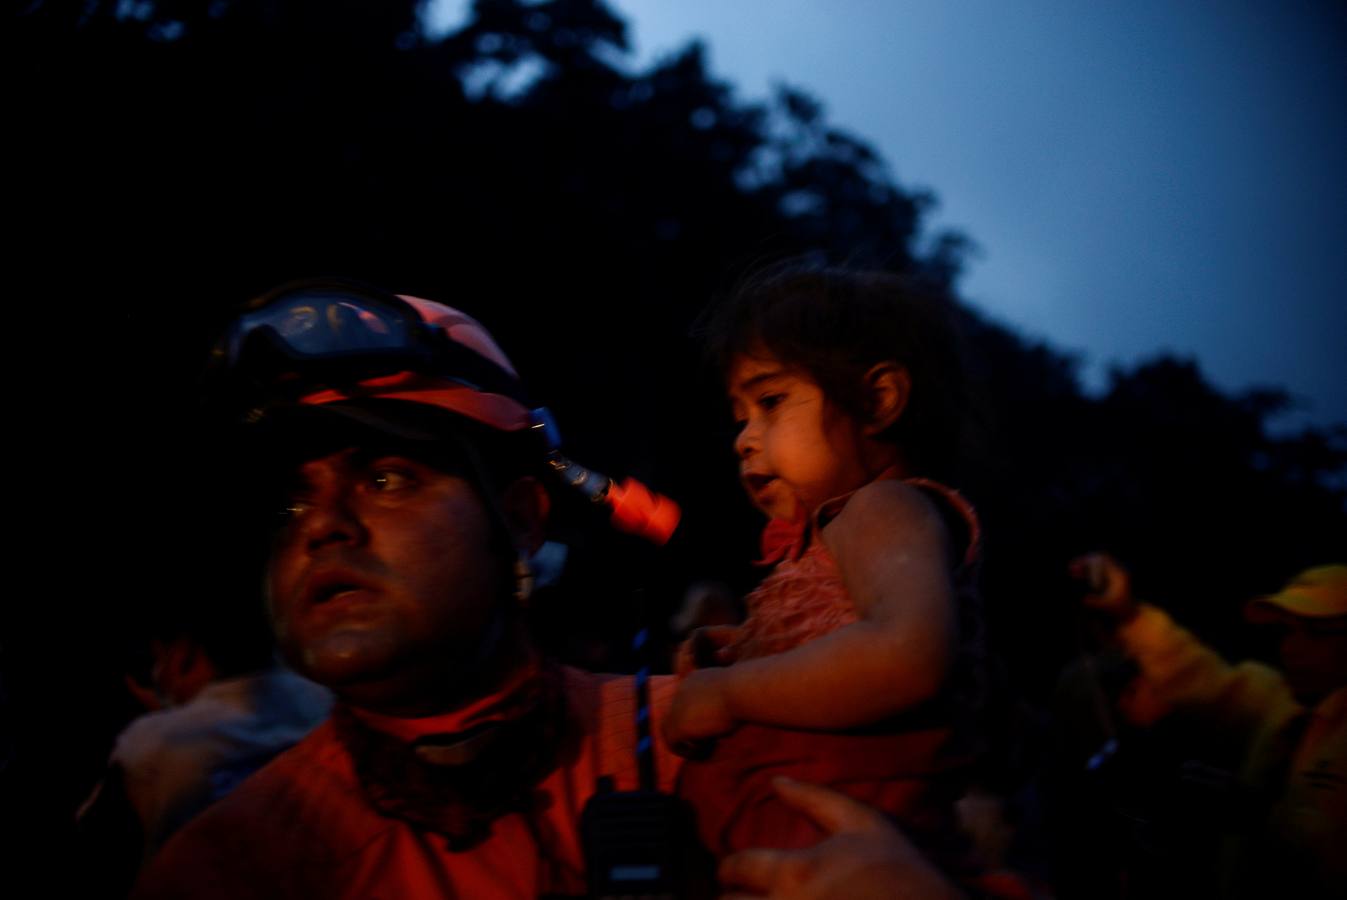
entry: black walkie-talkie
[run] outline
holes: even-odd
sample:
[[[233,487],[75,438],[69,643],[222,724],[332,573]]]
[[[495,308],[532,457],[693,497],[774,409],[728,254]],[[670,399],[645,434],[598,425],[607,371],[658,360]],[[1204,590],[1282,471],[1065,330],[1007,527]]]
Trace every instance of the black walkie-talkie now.
[[[709,855],[696,843],[692,810],[682,799],[659,791],[657,787],[649,702],[648,631],[642,628],[633,643],[642,665],[636,674],[637,752],[639,787],[636,791],[618,791],[611,775],[600,777],[596,792],[582,811],[580,826],[588,873],[590,897],[594,900],[678,900],[713,896],[712,864]]]
[[[691,816],[685,804],[679,798],[653,790],[617,791],[610,776],[605,776],[581,815],[581,831],[585,849],[590,895],[595,900],[617,900],[622,897],[643,900],[671,900],[693,896],[689,847],[692,830]]]

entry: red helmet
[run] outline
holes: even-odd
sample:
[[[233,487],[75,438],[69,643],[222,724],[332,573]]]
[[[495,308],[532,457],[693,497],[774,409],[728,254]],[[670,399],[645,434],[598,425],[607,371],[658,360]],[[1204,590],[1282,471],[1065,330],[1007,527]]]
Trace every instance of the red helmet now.
[[[232,389],[242,391],[251,406],[279,403],[319,406],[377,399],[398,400],[437,407],[506,433],[524,430],[532,426],[531,408],[516,370],[485,328],[473,318],[449,306],[414,297],[394,295],[351,282],[335,280],[313,280],[287,284],[258,298],[236,319],[213,352],[214,365]]]
[[[246,398],[247,418],[257,421],[278,405],[288,411],[319,408],[395,436],[430,441],[444,436],[403,404],[437,408],[503,433],[533,432],[539,437],[538,452],[568,482],[611,509],[616,526],[663,544],[675,528],[680,515],[676,505],[628,478],[621,486],[566,459],[559,453],[559,436],[548,412],[529,403],[515,368],[480,322],[452,307],[415,297],[394,295],[348,281],[318,280],[290,283],[258,298],[236,319],[213,352],[213,369],[223,373],[226,385]]]

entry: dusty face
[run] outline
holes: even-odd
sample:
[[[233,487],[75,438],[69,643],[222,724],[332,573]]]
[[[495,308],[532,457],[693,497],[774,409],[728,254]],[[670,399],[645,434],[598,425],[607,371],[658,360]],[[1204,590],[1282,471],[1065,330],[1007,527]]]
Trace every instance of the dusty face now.
[[[289,519],[276,538],[268,571],[269,607],[278,643],[288,660],[301,672],[358,705],[387,710],[421,706],[469,677],[490,641],[508,571],[488,510],[470,481],[405,456],[370,453],[354,447],[300,464],[288,495]]]
[[[768,356],[737,356],[729,370],[728,394],[739,432],[734,445],[740,459],[740,480],[756,506],[772,518],[792,519],[801,510],[810,514],[825,501],[863,486],[871,477],[862,461],[863,434],[859,424],[829,403],[818,384],[811,377]]]

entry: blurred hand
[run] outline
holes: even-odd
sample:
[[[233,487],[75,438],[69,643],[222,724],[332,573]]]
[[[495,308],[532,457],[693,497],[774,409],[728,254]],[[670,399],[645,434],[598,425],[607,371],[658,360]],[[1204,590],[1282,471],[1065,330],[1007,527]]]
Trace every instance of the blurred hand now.
[[[730,670],[721,668],[710,668],[693,671],[679,682],[674,698],[663,720],[663,732],[666,741],[675,752],[685,756],[702,756],[708,748],[707,741],[731,732],[737,724],[730,712],[725,685]]]
[[[778,777],[773,785],[783,800],[806,814],[830,835],[814,847],[798,850],[749,849],[727,857],[720,865],[719,877],[724,887],[742,892],[725,894],[726,900],[759,897],[797,900],[944,900],[963,896],[908,840],[877,811],[829,789]]]
[[[129,674],[123,674],[123,683],[126,689],[136,701],[140,705],[148,712],[153,712],[164,708],[164,703],[154,687],[145,685]]]
[[[1106,613],[1119,622],[1127,621],[1135,615],[1139,607],[1131,592],[1130,573],[1112,557],[1103,553],[1092,553],[1074,559],[1069,563],[1068,570],[1071,576],[1086,583],[1090,592],[1082,599],[1085,605]]]

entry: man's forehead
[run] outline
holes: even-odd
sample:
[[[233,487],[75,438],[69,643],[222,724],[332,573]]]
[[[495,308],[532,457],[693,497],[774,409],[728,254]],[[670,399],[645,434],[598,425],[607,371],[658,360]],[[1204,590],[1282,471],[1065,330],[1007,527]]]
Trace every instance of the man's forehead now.
[[[319,452],[302,454],[290,460],[286,467],[288,472],[299,475],[328,468],[346,469],[358,467],[369,459],[379,454],[366,447],[352,445]]]
[[[349,439],[333,443],[308,445],[280,463],[279,468],[283,475],[295,476],[325,468],[360,469],[378,460],[395,457],[422,464],[448,474],[461,474],[470,469],[462,449],[452,442],[420,442],[376,435],[359,440]]]
[[[347,451],[392,452],[435,460],[448,456],[461,456],[462,437],[454,419],[439,410],[424,411],[411,404],[385,401],[377,404],[286,405],[267,410],[252,433],[254,451],[259,461],[271,469],[291,470],[308,461]]]

